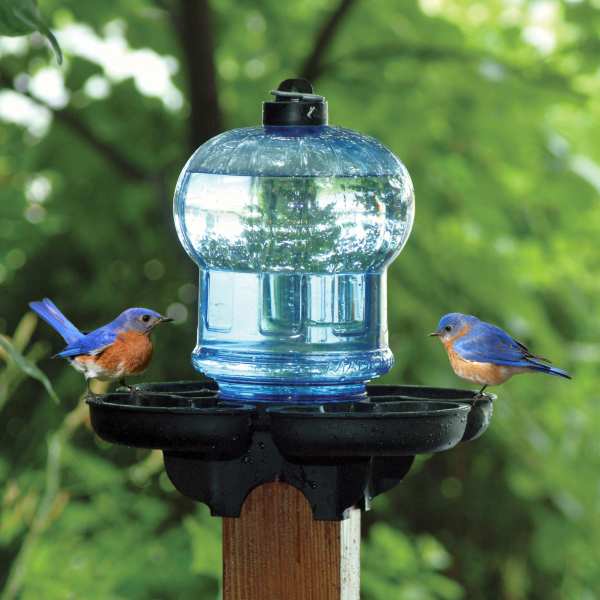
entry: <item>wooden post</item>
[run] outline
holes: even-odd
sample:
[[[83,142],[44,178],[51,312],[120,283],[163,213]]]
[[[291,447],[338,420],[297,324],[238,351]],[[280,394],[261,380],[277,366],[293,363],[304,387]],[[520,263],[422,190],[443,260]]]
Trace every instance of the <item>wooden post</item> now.
[[[360,509],[352,509],[350,517],[343,521],[314,521],[309,504],[301,492],[292,486],[282,483],[268,483],[255,488],[245,500],[240,518],[223,518],[223,600],[358,600],[360,577]]]

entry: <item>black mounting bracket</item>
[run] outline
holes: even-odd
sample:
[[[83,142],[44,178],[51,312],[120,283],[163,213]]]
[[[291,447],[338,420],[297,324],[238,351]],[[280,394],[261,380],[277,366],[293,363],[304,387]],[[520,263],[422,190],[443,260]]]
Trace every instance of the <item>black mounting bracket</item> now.
[[[238,517],[245,499],[254,488],[264,483],[279,481],[290,484],[303,493],[311,506],[314,518],[318,520],[340,520],[346,518],[348,509],[357,506],[368,509],[373,498],[397,484],[408,472],[414,460],[414,456],[330,459],[295,460],[284,457],[275,445],[269,432],[255,432],[250,448],[240,457],[223,460],[211,460],[203,457],[169,451],[163,453],[167,473],[174,486],[184,495],[208,505],[213,516]]]

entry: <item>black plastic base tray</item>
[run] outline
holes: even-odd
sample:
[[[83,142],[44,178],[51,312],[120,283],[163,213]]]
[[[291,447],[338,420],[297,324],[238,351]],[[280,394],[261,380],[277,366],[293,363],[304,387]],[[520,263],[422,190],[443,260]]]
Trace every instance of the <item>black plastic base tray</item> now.
[[[497,396],[488,393],[480,394],[474,391],[451,388],[439,388],[416,386],[383,385],[371,385],[367,387],[370,402],[381,402],[418,399],[430,401],[450,401],[468,405],[471,409],[468,414],[467,423],[462,439],[463,442],[474,440],[481,436],[489,426],[493,412],[493,402]]]
[[[119,392],[88,399],[92,426],[98,435],[108,441],[135,447],[203,453],[218,457],[229,457],[241,455],[250,444],[252,420],[255,410],[252,406],[218,402],[215,398],[183,396],[164,393],[134,391],[130,393]]]
[[[349,507],[360,504],[367,508],[372,497],[394,486],[408,471],[416,454],[445,451],[461,442],[477,438],[488,428],[492,413],[494,396],[465,390],[408,386],[368,385],[366,399],[353,402],[337,402],[307,405],[223,402],[218,397],[218,387],[213,380],[203,379],[196,381],[163,382],[141,384],[126,392],[117,392],[88,398],[93,428],[106,441],[131,446],[164,450],[167,471],[174,484],[183,494],[208,504],[216,516],[238,516],[245,497],[257,485],[271,481],[286,481],[301,490],[311,503],[316,519],[341,519]]]

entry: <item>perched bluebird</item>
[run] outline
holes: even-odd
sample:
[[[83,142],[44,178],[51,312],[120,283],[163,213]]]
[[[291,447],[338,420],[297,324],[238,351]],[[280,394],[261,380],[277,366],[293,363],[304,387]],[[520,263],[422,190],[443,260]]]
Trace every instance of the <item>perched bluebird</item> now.
[[[484,386],[479,390],[480,395],[488,385],[500,385],[516,374],[528,372],[540,372],[571,379],[568,373],[551,365],[549,360],[532,354],[526,347],[497,326],[484,322],[473,316],[459,313],[449,313],[441,318],[436,331],[430,334],[439,338],[445,347],[453,370],[459,377]]]
[[[94,378],[106,381],[118,380],[125,386],[124,377],[142,373],[150,362],[153,350],[150,334],[156,325],[173,320],[147,308],[130,308],[124,311],[112,322],[86,334],[78,330],[73,323],[68,320],[50,299],[46,298],[41,301],[31,302],[28,306],[60,334],[67,343],[65,349],[56,355],[67,359],[72,366],[84,374],[89,394],[91,393],[89,382]]]

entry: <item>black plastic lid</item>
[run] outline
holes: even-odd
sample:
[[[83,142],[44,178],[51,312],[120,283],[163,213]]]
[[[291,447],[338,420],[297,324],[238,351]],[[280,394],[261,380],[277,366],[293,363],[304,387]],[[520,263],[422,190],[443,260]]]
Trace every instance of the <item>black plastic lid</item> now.
[[[275,97],[275,101],[263,102],[263,124],[274,126],[311,126],[326,125],[328,121],[328,106],[324,97],[313,93],[313,88],[310,82],[304,79],[288,79],[281,82],[277,89],[270,92]]]

